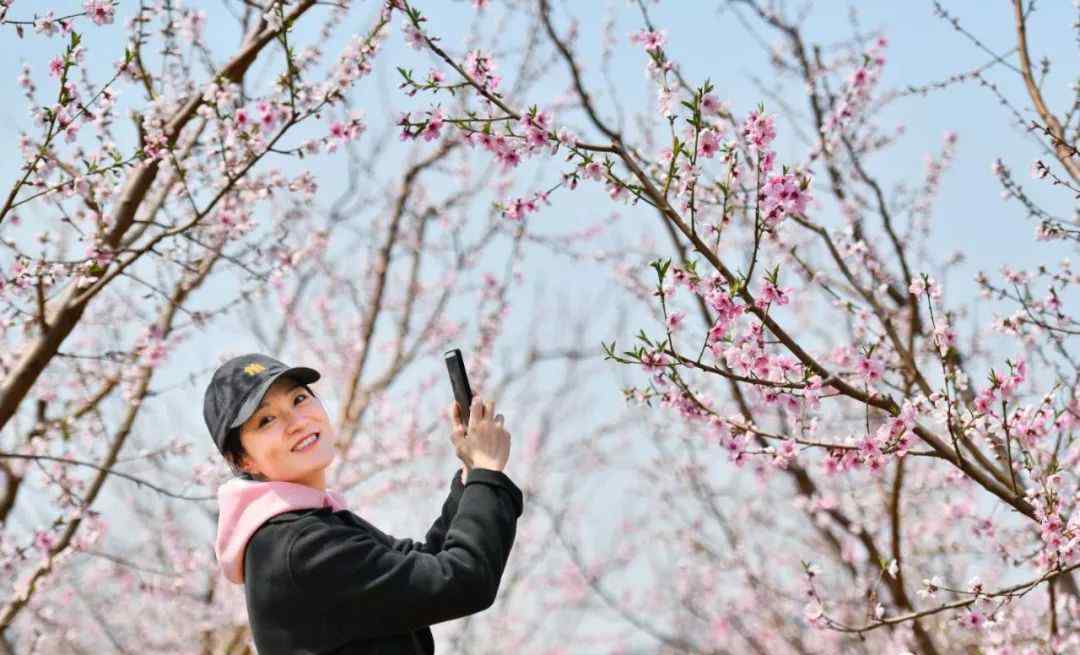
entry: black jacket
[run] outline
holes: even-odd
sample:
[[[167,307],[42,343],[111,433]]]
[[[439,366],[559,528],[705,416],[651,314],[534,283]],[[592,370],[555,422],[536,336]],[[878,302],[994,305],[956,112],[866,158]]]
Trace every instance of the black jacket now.
[[[456,470],[440,517],[432,525],[423,543],[391,537],[349,510],[334,511],[331,507],[286,512],[268,519],[251,537],[244,555],[246,603],[258,655],[432,654],[435,650],[430,625],[476,613],[492,605],[515,537],[517,517],[523,512],[522,491],[502,472],[486,469],[472,469],[464,485]]]

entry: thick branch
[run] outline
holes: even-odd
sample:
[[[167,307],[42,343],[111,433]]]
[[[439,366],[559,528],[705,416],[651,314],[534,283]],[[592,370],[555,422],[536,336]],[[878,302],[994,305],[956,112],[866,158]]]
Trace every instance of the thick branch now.
[[[1030,97],[1037,112],[1045,124],[1052,141],[1055,155],[1074,181],[1080,182],[1080,163],[1075,158],[1076,148],[1070,146],[1067,137],[1059,120],[1049,109],[1034,78],[1028,48],[1025,16],[1021,0],[1013,0],[1013,4],[1021,74]]]
[[[71,284],[62,297],[52,316],[42,317],[48,325],[37,338],[26,346],[12,371],[0,387],[0,430],[4,427],[69,334],[74,330],[93,295],[85,293],[76,284]],[[105,244],[115,251],[122,241],[158,172],[159,164],[157,159],[138,165],[129,177],[111,220],[112,227],[106,237]],[[249,34],[241,51],[220,71],[219,76],[233,80],[241,79],[261,49],[275,37],[276,29],[263,29]],[[170,147],[175,144],[180,133],[195,114],[202,101],[202,93],[196,93],[169,120],[164,130]],[[286,25],[315,5],[315,0],[303,0],[289,15]]]

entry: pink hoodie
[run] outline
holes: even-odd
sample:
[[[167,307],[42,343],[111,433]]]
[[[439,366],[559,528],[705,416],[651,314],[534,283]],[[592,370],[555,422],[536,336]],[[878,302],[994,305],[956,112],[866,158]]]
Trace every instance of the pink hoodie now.
[[[219,519],[215,550],[220,570],[228,580],[236,584],[244,583],[244,552],[249,539],[266,520],[279,514],[300,509],[331,507],[336,511],[346,509],[345,498],[340,494],[331,490],[323,491],[301,484],[282,481],[254,481],[234,478],[221,485],[218,491]]]

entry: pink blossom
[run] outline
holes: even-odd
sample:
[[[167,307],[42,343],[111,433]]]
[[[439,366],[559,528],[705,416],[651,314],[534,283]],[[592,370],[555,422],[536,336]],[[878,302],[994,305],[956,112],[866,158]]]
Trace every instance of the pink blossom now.
[[[559,144],[570,146],[574,145],[577,141],[577,136],[569,130],[565,128],[559,128],[556,132],[556,137]]]
[[[148,133],[145,139],[144,148],[146,155],[152,159],[160,159],[162,156],[168,143],[168,139],[164,133],[157,131]]]
[[[652,373],[663,371],[668,363],[669,359],[667,355],[658,351],[649,351],[642,354],[641,358],[641,362],[645,370]]]
[[[660,87],[657,92],[659,114],[663,117],[667,118],[675,115],[673,107],[675,98],[669,88]]]
[[[795,458],[798,453],[798,443],[793,439],[788,438],[782,441],[780,446],[777,451],[778,455],[789,461],[794,458]]]
[[[778,355],[773,361],[778,373],[785,379],[791,376],[801,376],[802,372],[802,365],[790,355]]]
[[[884,371],[884,363],[876,357],[864,357],[859,360],[858,369],[864,380],[867,384],[871,384],[881,378]]]
[[[870,74],[866,67],[860,67],[854,71],[854,72],[849,79],[848,83],[855,89],[860,89],[868,84],[870,78]]]
[[[419,50],[423,48],[425,44],[424,34],[411,23],[405,23],[403,26],[403,30],[407,44],[414,49]]]
[[[643,29],[638,32],[631,34],[629,38],[631,43],[641,44],[646,51],[654,52],[660,50],[666,42],[666,38],[667,30],[653,31]]]
[[[155,367],[165,360],[168,351],[161,329],[157,326],[152,326],[139,338],[140,352],[140,363],[145,366],[150,367]]]
[[[719,115],[728,111],[726,104],[719,100],[714,94],[709,93],[703,95],[700,102],[700,107],[703,113],[710,115]]]
[[[993,401],[995,400],[996,394],[996,390],[993,388],[987,388],[977,394],[973,402],[973,407],[977,413],[983,414],[990,413]]]
[[[1059,312],[1062,306],[1061,301],[1052,288],[1044,300],[1043,303],[1049,311]]]
[[[683,327],[686,314],[684,311],[676,311],[669,313],[666,322],[668,330],[674,333],[679,331]]]
[[[768,173],[774,168],[775,158],[775,152],[771,150],[766,150],[760,161],[760,169],[763,174]]]
[[[695,292],[695,285],[689,274],[684,270],[677,267],[672,267],[670,272],[673,280],[677,286],[683,287]]]
[[[526,212],[525,206],[525,202],[521,197],[513,200],[503,208],[503,216],[512,220],[519,220],[523,218]]]
[[[519,119],[519,123],[523,129],[531,129],[543,131],[550,129],[551,119],[550,114],[544,111],[537,111],[535,112],[527,113]]]
[[[720,142],[719,133],[712,129],[705,129],[699,134],[698,151],[698,155],[708,158],[712,158],[720,148]]]
[[[64,60],[59,55],[49,61],[49,70],[50,76],[59,78],[62,74],[64,69]]]
[[[773,116],[765,114],[755,109],[750,114],[743,126],[742,133],[752,152],[759,152],[765,150],[774,139],[776,135]]]
[[[486,150],[494,154],[499,152],[502,148],[501,148],[499,139],[488,133],[481,132],[476,134],[476,142]]]
[[[746,455],[745,450],[746,446],[745,439],[739,436],[729,435],[721,439],[721,444],[727,452],[729,456],[729,461],[739,466],[743,465],[746,460]]]
[[[498,85],[501,79],[498,75],[495,74],[496,67],[492,58],[482,50],[477,49],[467,52],[465,59],[465,68],[470,77],[471,77],[485,89],[494,90]]]
[[[496,158],[502,166],[502,170],[505,172],[519,165],[521,161],[521,156],[518,150],[509,147],[499,148],[496,154]]]
[[[966,616],[963,620],[963,625],[968,628],[975,630],[982,628],[984,626],[986,618],[980,611],[972,610]]]
[[[763,296],[764,300],[769,303],[774,302],[779,305],[786,305],[789,301],[789,295],[792,288],[780,288],[771,282],[767,282],[764,287]]]
[[[614,182],[609,182],[607,186],[607,191],[608,195],[611,200],[621,200],[628,196],[626,188],[624,185]]]
[[[943,579],[939,576],[934,576],[929,579],[923,579],[921,589],[917,590],[917,595],[922,598],[934,599],[937,593],[944,584]]]
[[[879,474],[884,471],[885,459],[880,453],[866,457],[864,461],[867,469],[871,474]]]
[[[309,171],[303,173],[293,180],[289,185],[288,189],[295,192],[297,191],[301,192],[305,199],[309,200],[313,199],[318,187],[317,183],[313,174]]]
[[[751,365],[751,369],[756,376],[763,379],[767,379],[770,377],[771,365],[769,357],[763,354],[759,354],[753,358]]]
[[[88,17],[97,25],[108,24],[112,24],[115,11],[112,0],[84,0],[84,9]]]
[[[880,454],[880,449],[877,440],[870,436],[865,436],[859,440],[857,445],[859,451],[864,457],[868,457]]]
[[[538,211],[540,201],[547,202],[546,193],[538,192],[527,198],[516,198],[503,207],[503,216],[512,220],[520,220],[529,214]]]
[[[805,179],[800,180],[795,173],[791,172],[785,175],[772,177],[763,185],[762,192],[763,203],[762,208],[766,225],[772,227],[788,215],[799,215],[804,214],[810,199],[809,188],[809,180]]]
[[[602,164],[596,161],[591,161],[583,167],[583,175],[585,178],[599,181],[604,179],[605,175],[605,170]]]
[[[956,335],[954,331],[947,325],[942,325],[934,329],[933,334],[933,340],[941,355],[945,356],[951,346],[955,345]]]
[[[36,32],[50,37],[56,32],[57,26],[54,11],[49,10],[44,17],[39,18],[34,21],[34,27]]]
[[[420,134],[425,141],[431,141],[437,138],[444,123],[445,118],[442,110],[437,108],[431,112],[427,123]]]
[[[34,547],[47,554],[56,542],[56,538],[48,532],[44,530],[36,530],[33,542]]]
[[[416,137],[410,130],[411,118],[410,112],[402,112],[395,124],[402,127],[402,131],[399,136],[399,139],[403,141],[409,140]]]
[[[261,127],[268,129],[272,128],[275,124],[277,120],[273,105],[265,101],[261,101],[256,105],[260,116],[260,123]]]
[[[526,133],[525,138],[527,147],[531,148],[535,148],[543,146],[547,140],[545,133],[541,130],[535,129],[529,129]]]
[[[942,294],[941,287],[933,277],[926,276],[924,277],[918,277],[914,279],[909,286],[909,291],[912,295],[919,296],[927,292],[931,299],[937,300],[941,298]]]

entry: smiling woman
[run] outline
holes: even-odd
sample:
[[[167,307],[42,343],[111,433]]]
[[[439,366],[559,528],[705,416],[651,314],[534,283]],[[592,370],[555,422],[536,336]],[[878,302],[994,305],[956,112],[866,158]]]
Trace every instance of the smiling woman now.
[[[289,375],[283,375],[272,383],[256,411],[239,427],[231,428],[225,442],[225,456],[236,469],[249,479],[262,481],[277,480],[293,482],[322,490],[326,489],[325,470],[335,457],[333,429],[324,406],[307,384]]]
[[[219,518],[215,550],[221,572],[232,583],[243,584],[252,634],[259,655],[310,653],[434,653],[430,625],[482,611],[493,603],[516,533],[516,522],[523,509],[522,492],[503,471],[510,452],[510,435],[503,427],[503,416],[494,414],[494,404],[474,395],[466,427],[456,404],[451,409],[453,447],[465,466],[453,475],[442,511],[421,542],[392,537],[347,509],[344,496],[327,488],[325,469],[334,461],[335,432],[326,410],[309,385],[322,377],[314,368],[288,366],[269,356],[253,353],[227,360],[214,374],[204,397],[204,418],[215,443],[237,476],[218,489]]]

